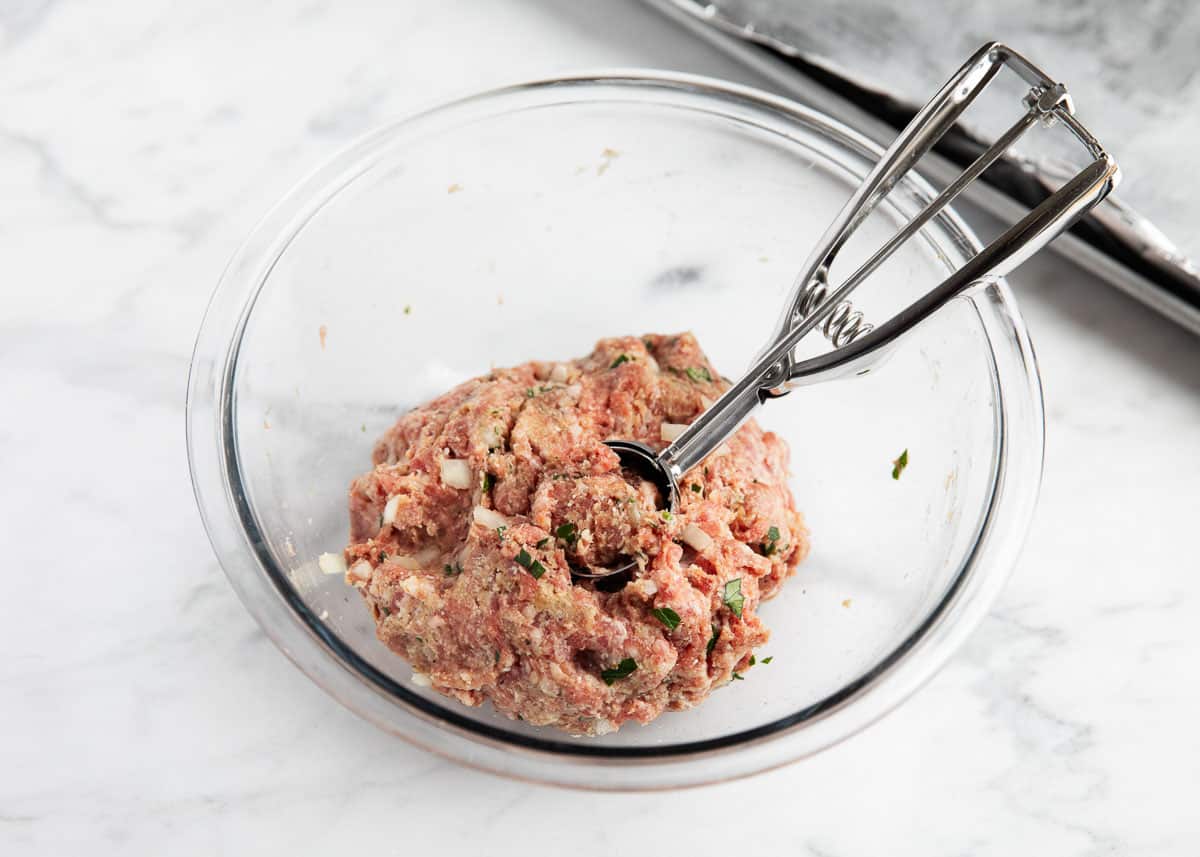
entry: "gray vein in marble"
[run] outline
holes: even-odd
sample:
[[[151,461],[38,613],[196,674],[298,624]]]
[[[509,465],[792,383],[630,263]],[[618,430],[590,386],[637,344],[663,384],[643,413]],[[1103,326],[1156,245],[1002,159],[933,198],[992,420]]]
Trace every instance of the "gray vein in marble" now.
[[[72,201],[98,223],[108,228],[117,229],[142,228],[148,225],[115,218],[109,212],[111,201],[96,195],[80,180],[70,175],[59,162],[46,143],[28,135],[0,127],[0,140],[5,141],[32,154],[38,162],[40,180],[49,191]]]
[[[0,7],[0,29],[3,33],[6,46],[10,47],[35,33],[42,25],[59,0],[6,0]]]

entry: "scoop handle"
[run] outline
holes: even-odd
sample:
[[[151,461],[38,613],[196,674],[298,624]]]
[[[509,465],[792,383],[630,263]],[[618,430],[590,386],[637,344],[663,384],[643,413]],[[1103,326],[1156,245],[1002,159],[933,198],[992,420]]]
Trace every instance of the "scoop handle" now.
[[[820,312],[812,314],[782,336],[723,395],[659,455],[659,462],[677,479],[716,449],[766,400],[784,395],[798,386],[862,374],[885,359],[893,344],[944,304],[980,282],[1009,273],[1064,230],[1081,213],[1103,198],[1119,176],[1116,164],[1107,155],[1097,159],[1062,188],[934,288],[873,331],[843,347],[798,363],[790,362],[791,349],[823,319]],[[827,307],[845,296],[835,292],[826,302]]]

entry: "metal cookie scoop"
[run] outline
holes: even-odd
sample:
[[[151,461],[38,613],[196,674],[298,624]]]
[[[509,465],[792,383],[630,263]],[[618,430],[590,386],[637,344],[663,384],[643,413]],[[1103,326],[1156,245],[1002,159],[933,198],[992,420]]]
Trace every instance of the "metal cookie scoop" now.
[[[769,341],[750,369],[660,454],[641,443],[625,440],[608,440],[624,466],[659,487],[666,508],[674,511],[679,499],[678,479],[724,442],[763,401],[785,395],[799,386],[865,373],[884,360],[895,342],[948,301],[977,283],[1007,274],[1058,236],[1079,216],[1104,199],[1119,182],[1118,165],[1075,117],[1068,91],[1027,60],[1001,43],[991,43],[979,49],[925,106],[887,150],[833,222],[796,281],[784,311]],[[1065,185],[934,288],[874,330],[864,324],[848,336],[834,338],[835,350],[800,362],[793,353],[800,339],[836,314],[844,318],[853,314],[845,298],[902,244],[914,235],[1037,121],[1063,123],[1094,159]],[[823,282],[838,251],[871,210],[940,138],[1006,64],[1032,87],[1024,99],[1026,113],[920,212],[834,290]],[[628,558],[610,569],[581,570],[577,577],[602,578],[629,571],[637,562]],[[807,313],[818,293],[823,298]]]

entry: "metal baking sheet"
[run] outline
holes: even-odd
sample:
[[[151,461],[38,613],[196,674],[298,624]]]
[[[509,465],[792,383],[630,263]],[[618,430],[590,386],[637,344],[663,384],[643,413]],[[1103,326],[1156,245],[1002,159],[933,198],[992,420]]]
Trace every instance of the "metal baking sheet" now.
[[[644,0],[773,80],[780,90],[826,111],[885,144],[960,62],[983,42],[1000,38],[1069,84],[1082,119],[1116,156],[1125,174],[1119,192],[1052,247],[1173,319],[1200,334],[1200,272],[1191,260],[1200,256],[1200,198],[1189,160],[1200,124],[1200,4],[1180,2],[1133,3],[1111,0],[1082,4],[1074,0],[1011,0],[1003,4],[982,4],[968,0],[899,4],[850,0]],[[1004,218],[1018,217],[1038,201],[1038,194],[1062,183],[1064,149],[1016,150],[1007,167],[993,170],[968,193],[972,201]],[[948,181],[971,154],[973,141],[985,140],[989,115],[964,129],[960,139],[920,166],[936,180]]]

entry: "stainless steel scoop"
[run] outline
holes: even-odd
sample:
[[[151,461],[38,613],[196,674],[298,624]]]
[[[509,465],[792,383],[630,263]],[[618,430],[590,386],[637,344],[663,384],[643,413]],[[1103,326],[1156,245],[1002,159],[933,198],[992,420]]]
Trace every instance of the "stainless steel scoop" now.
[[[864,374],[884,360],[897,341],[940,307],[974,285],[1007,274],[1058,236],[1079,216],[1104,199],[1119,182],[1118,165],[1076,118],[1066,87],[1054,81],[1025,58],[998,42],[980,48],[922,109],[874,167],[828,229],[795,284],[773,335],[748,371],[676,439],[658,454],[642,443],[625,440],[608,441],[626,467],[659,487],[665,506],[674,511],[679,499],[679,479],[725,441],[762,402],[785,395],[799,386]],[[1093,159],[1066,184],[934,288],[878,327],[861,326],[858,336],[820,356],[800,361],[794,353],[799,340],[836,313],[850,315],[846,297],[905,241],[914,235],[1038,121],[1050,124],[1061,122],[1082,144]],[[1010,67],[1031,87],[1024,99],[1025,113],[959,176],[832,292],[823,282],[838,252],[875,206],[955,122],[1004,66]],[[628,571],[637,561],[626,558],[611,569],[580,570],[576,576],[602,578]],[[826,296],[808,313],[817,285]]]

